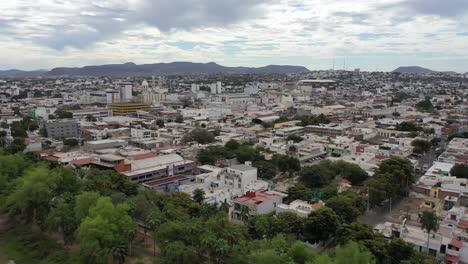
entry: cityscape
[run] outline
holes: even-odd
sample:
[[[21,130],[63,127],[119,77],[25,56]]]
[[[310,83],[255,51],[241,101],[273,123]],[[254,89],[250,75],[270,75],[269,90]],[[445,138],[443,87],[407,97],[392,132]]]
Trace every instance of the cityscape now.
[[[466,59],[468,4],[461,0],[437,1],[404,0],[375,2],[366,0],[332,1],[291,1],[164,1],[133,0],[113,1],[37,1],[20,0],[0,4],[0,79],[0,264],[109,264],[169,264],[174,263],[259,264],[397,264],[468,263],[468,64]],[[333,32],[338,38],[319,40],[313,38]],[[426,51],[407,48],[419,42]],[[409,41],[413,29],[421,32]],[[9,49],[11,41],[18,44],[18,49]],[[274,31],[278,39],[269,37]]]

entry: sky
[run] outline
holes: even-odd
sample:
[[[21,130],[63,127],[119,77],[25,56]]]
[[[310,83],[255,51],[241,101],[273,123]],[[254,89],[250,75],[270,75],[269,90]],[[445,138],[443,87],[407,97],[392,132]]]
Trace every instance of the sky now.
[[[436,70],[468,72],[468,0],[2,0],[0,4],[0,69],[49,69],[61,66],[74,67],[103,64],[133,62],[138,64],[177,61],[214,62],[228,66],[263,66],[271,64],[292,65],[303,65],[311,70],[326,69],[353,69],[389,71],[399,66],[418,65]]]

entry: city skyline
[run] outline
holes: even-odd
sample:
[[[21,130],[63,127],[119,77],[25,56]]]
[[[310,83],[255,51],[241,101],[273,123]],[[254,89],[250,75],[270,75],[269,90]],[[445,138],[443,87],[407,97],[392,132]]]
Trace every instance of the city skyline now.
[[[436,0],[390,0],[378,1],[366,0],[344,1],[252,0],[230,1],[159,1],[137,0],[80,1],[42,0],[36,1],[18,0],[0,3],[1,14],[0,23],[0,70],[16,68],[24,70],[49,69],[60,66],[76,67],[133,61],[138,64],[175,61],[214,62],[227,66],[250,66],[255,67],[273,64],[301,65],[311,70],[324,69],[348,69],[359,68],[372,71],[390,71],[400,66],[416,65],[434,70],[468,72],[468,2],[461,0],[440,1]]]

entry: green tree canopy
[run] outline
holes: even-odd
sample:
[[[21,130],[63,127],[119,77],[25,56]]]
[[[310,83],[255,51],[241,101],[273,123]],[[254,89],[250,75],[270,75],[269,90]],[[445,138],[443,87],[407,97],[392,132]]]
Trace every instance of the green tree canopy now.
[[[458,178],[468,178],[468,165],[464,164],[458,163],[452,167],[450,171],[450,175],[454,176]]]
[[[330,237],[334,236],[340,224],[339,218],[336,214],[332,209],[327,207],[324,207],[312,212],[311,212],[305,222],[304,231],[304,235],[306,239],[310,242],[314,242],[325,241]]]
[[[103,263],[107,263],[109,258],[111,257],[119,261],[119,263],[123,263],[128,253],[128,245],[135,234],[136,225],[128,213],[130,207],[126,204],[119,204],[114,206],[109,197],[102,197],[97,200],[96,205],[90,208],[89,214],[80,225],[78,235],[82,253],[89,262]]]

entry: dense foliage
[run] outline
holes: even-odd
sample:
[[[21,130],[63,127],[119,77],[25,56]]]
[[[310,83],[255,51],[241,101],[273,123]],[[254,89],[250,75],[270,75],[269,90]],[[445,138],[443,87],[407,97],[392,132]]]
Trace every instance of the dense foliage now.
[[[178,192],[166,194],[148,189],[139,189],[125,178],[111,171],[71,169],[39,161],[32,155],[28,157],[17,155],[0,156],[0,201],[3,212],[7,214],[12,223],[19,223],[24,228],[14,228],[8,232],[5,251],[20,264],[59,263],[122,263],[139,253],[133,249],[138,240],[139,233],[150,234],[150,240],[154,241],[154,263],[344,263],[419,263],[424,257],[412,250],[412,246],[396,238],[388,244],[382,236],[373,232],[371,227],[356,221],[356,217],[363,212],[363,201],[361,196],[351,192],[337,193],[335,189],[328,192],[327,206],[315,211],[303,218],[288,212],[265,215],[250,216],[243,225],[228,220],[226,206],[219,207],[204,203],[204,192],[196,190],[193,196]],[[319,254],[309,250],[303,241],[327,243],[327,248],[335,248],[327,254]],[[295,196],[313,198],[309,188],[298,184]],[[72,245],[79,251],[70,251],[67,247]],[[60,241],[55,239],[55,234],[60,234]],[[383,166],[393,166],[392,162]]]

